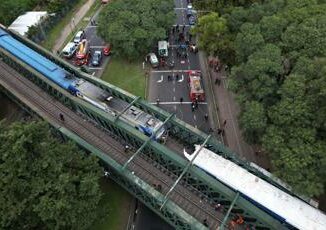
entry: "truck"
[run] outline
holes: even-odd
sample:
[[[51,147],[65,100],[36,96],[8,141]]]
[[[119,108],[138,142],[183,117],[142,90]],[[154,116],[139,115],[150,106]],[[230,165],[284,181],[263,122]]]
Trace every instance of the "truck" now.
[[[168,52],[169,44],[168,42],[163,40],[164,41],[159,41],[158,44],[158,53],[160,57],[168,57]]]
[[[201,72],[198,70],[190,70],[188,73],[188,78],[189,88],[190,90],[189,95],[190,99],[192,102],[205,101],[205,95],[201,80]]]

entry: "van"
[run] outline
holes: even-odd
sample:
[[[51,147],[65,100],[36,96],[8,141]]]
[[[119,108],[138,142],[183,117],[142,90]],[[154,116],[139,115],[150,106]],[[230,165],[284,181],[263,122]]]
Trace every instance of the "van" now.
[[[159,66],[159,63],[157,57],[154,53],[149,53],[147,57],[149,61],[152,66],[153,68],[154,66],[154,68]]]
[[[64,48],[62,51],[63,56],[67,58],[72,58],[74,54],[75,53],[77,48],[77,44],[76,44],[73,42],[69,42]]]
[[[85,34],[84,31],[78,31],[76,35],[75,36],[73,41],[75,42],[73,43],[77,43],[77,44],[85,38]]]

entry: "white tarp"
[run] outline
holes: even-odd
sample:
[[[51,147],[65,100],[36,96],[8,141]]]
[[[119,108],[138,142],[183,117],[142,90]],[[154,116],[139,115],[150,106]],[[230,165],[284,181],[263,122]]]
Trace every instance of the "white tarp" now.
[[[11,30],[15,31],[24,36],[27,32],[29,28],[30,27],[34,25],[38,24],[42,17],[47,15],[47,12],[45,11],[28,11],[23,15],[19,16],[8,28]]]

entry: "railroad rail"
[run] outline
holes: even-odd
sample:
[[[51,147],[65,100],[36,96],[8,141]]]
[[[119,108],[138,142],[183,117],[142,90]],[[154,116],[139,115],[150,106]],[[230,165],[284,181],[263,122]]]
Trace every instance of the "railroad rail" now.
[[[108,132],[98,127],[92,122],[82,117],[59,102],[55,100],[27,79],[23,77],[10,67],[2,62],[0,62],[0,83],[14,95],[36,111],[39,116],[41,116],[53,125],[64,127],[68,129],[86,141],[110,156],[122,166],[129,158],[124,151],[123,144],[114,139]],[[215,211],[213,205],[199,198],[190,185],[184,186],[179,184],[170,194],[170,199],[195,218],[201,221],[207,219],[210,229],[217,229],[223,218],[223,213]],[[170,177],[139,156],[137,156],[128,166],[128,170],[148,184],[153,185],[163,194],[167,193],[174,182],[174,176],[170,174]],[[63,114],[65,118],[64,123],[59,119],[59,113]]]
[[[246,162],[240,160],[217,140],[212,138],[160,109],[116,87],[83,73],[37,45],[14,33],[9,32],[17,39],[71,73],[90,82],[104,90],[165,122],[166,127],[169,131],[169,138],[165,145],[153,141],[124,122],[73,96],[4,50],[0,48],[0,57],[3,61],[0,66],[0,86],[11,97],[26,108],[44,119],[61,132],[62,136],[73,140],[82,147],[99,157],[110,172],[110,177],[140,200],[177,229],[207,229],[203,224],[204,220],[209,229],[215,229],[219,227],[227,227],[228,220],[241,214],[246,224],[237,228],[238,229],[254,225],[256,229],[285,229],[284,225],[272,216],[253,204],[231,188],[211,177],[201,170],[188,164],[182,154],[182,148],[190,148],[195,144],[201,144],[206,143],[205,147],[245,168],[250,172],[276,186],[281,186]],[[130,152],[124,152],[125,142],[132,146]],[[60,111],[65,117],[65,123],[61,122],[58,115]],[[217,204],[222,205],[222,209],[214,210]]]

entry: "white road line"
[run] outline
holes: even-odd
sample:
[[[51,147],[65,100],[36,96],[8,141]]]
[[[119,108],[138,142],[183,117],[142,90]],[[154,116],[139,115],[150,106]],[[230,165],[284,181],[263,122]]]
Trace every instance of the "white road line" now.
[[[93,70],[100,70],[104,68],[100,67],[88,67],[88,69]]]
[[[163,82],[163,76],[162,74],[160,80],[156,81],[159,83]]]
[[[187,73],[190,71],[188,70],[153,70],[150,72],[157,73],[164,73],[177,72],[181,72],[179,73],[183,72]]]
[[[176,99],[175,95],[173,98],[174,102]]]
[[[182,82],[184,79],[184,75],[182,73],[181,78],[182,79],[178,80],[178,82]]]
[[[178,24],[180,28],[180,26],[183,26],[190,27],[192,25],[187,24],[181,25],[183,24]],[[176,25],[177,24],[173,25],[171,25],[175,27]]]
[[[175,112],[177,109],[177,107],[175,105],[174,108]]]
[[[86,26],[89,28],[94,28],[98,26],[96,26]]]
[[[171,105],[186,104],[190,104],[193,102],[181,102],[183,103],[179,102],[159,102],[160,106],[161,104],[164,105]],[[203,105],[207,105],[207,102],[200,102],[197,104]],[[155,102],[150,102],[150,104],[157,104],[156,100]]]
[[[175,86],[173,89],[173,92],[175,92]]]
[[[196,122],[196,115],[193,116],[193,117]]]
[[[186,10],[186,8],[173,8],[176,10]]]

